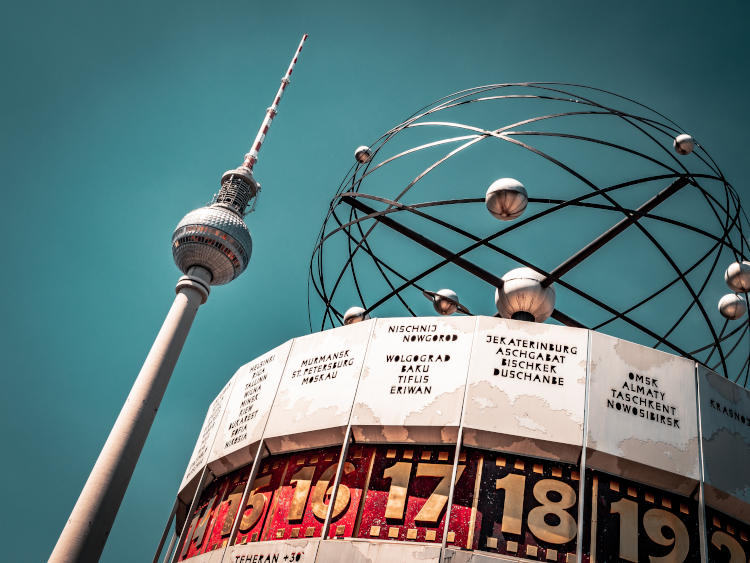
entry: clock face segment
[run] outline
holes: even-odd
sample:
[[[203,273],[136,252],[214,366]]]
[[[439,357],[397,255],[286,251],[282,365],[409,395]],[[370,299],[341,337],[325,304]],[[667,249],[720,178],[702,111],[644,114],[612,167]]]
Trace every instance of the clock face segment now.
[[[549,456],[573,462],[578,459],[582,445],[588,348],[588,331],[559,326],[479,316],[472,350],[463,420],[465,445],[502,449],[528,455],[539,454],[542,446]]]
[[[698,504],[697,500],[654,488],[596,471],[588,471],[586,477],[586,496],[584,530],[584,538],[590,539],[584,546],[584,558],[591,561],[652,561],[656,560],[698,563],[700,559]]]
[[[212,401],[207,413],[180,487],[180,492],[192,481],[196,478],[208,461],[214,442],[220,427],[220,423],[225,409],[235,383],[234,376],[223,388],[217,397]]]
[[[454,465],[455,446],[399,446],[395,447],[377,446],[368,489],[362,509],[361,523],[357,533],[358,538],[441,543],[443,535],[449,491]],[[471,501],[476,479],[476,459],[461,453],[456,470],[456,486],[453,499],[460,499],[454,506],[448,536],[449,544],[467,545],[467,526],[452,526],[465,518],[468,523],[467,510],[471,511]]]
[[[717,509],[732,513],[741,518],[750,518],[750,489],[747,482],[747,471],[738,471],[737,467],[750,468],[750,392],[702,366],[698,366],[698,378],[701,406],[700,410],[704,469],[704,478],[706,485],[706,502]],[[727,463],[727,452],[731,452],[732,463]]]
[[[365,321],[352,325],[340,327],[294,339],[264,433],[265,443],[273,453],[279,453],[342,443],[345,431],[349,421],[367,347],[374,321]]]
[[[266,353],[241,367],[234,376],[234,387],[225,407],[212,448],[209,462],[230,470],[242,465],[247,456],[246,451],[252,451],[254,455],[265,428],[266,424],[293,341],[288,342]]]
[[[393,318],[377,319],[371,338],[360,380],[351,420],[354,439],[360,442],[435,443],[455,441],[459,425],[475,325],[474,317],[452,317],[448,318]]]
[[[682,493],[690,492],[699,480],[698,422],[696,412],[696,387],[695,364],[689,360],[599,333],[591,332],[587,448],[590,465],[614,473],[619,459],[635,462],[686,478]]]

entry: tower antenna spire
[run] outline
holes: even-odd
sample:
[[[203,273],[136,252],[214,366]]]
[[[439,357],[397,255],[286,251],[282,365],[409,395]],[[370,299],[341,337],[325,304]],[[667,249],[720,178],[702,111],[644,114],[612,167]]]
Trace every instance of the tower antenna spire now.
[[[220,191],[214,197],[212,204],[222,206],[242,216],[255,210],[256,200],[257,194],[260,190],[260,184],[253,178],[253,168],[258,159],[258,153],[264,141],[273,119],[277,113],[279,104],[284,91],[290,82],[290,77],[308,35],[304,34],[285,74],[281,80],[281,84],[272,104],[266,111],[266,114],[249,152],[245,155],[243,163],[237,168],[227,171],[222,175]],[[247,206],[251,200],[253,202],[250,210],[246,211]]]
[[[267,108],[265,117],[260,127],[249,152],[245,155],[244,160],[241,166],[252,171],[254,166],[258,159],[258,154],[273,119],[277,113],[279,104],[285,89],[290,82],[290,78],[304,44],[308,37],[308,34],[304,34],[284,76],[283,77],[278,91],[271,106]]]

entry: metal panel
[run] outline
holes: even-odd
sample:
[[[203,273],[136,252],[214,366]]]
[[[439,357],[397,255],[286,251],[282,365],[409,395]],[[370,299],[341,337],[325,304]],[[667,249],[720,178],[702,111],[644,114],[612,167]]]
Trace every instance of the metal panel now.
[[[206,537],[201,552],[206,553],[211,553],[224,548],[228,544],[233,522],[239,513],[244,514],[245,510],[240,510],[240,505],[251,467],[248,466],[219,480],[226,482],[226,488],[224,488],[212,522],[206,533]]]
[[[352,430],[356,441],[415,443],[419,442],[456,442],[475,324],[475,317],[449,318],[378,318],[371,338],[352,415]]]
[[[706,510],[707,544],[707,558],[710,563],[731,563],[738,562],[745,563],[750,555],[750,525],[730,517],[707,506]]]
[[[626,477],[683,494],[691,493],[699,477],[695,368],[692,361],[592,331],[591,336],[588,411],[587,464],[617,476]]]
[[[465,445],[513,452],[573,462],[577,460],[582,448],[588,339],[588,331],[551,325],[479,316],[471,358],[466,403],[463,420]]]
[[[295,338],[264,435],[265,442],[273,453],[340,444],[347,426],[373,321],[367,321]]]
[[[192,497],[192,492],[185,490],[188,484],[194,487],[194,479],[205,465],[207,461],[218,430],[219,424],[235,381],[234,375],[227,383],[210,405],[198,438],[179,489],[181,496],[187,495],[188,497]]]
[[[236,382],[227,404],[209,460],[212,471],[216,474],[224,473],[251,462],[260,440],[293,342],[288,341],[240,368],[234,377]]]
[[[746,522],[750,522],[750,472],[746,469],[750,467],[750,391],[747,390],[699,365],[698,376],[704,471],[704,479],[706,486],[706,502],[713,507]]]
[[[306,451],[280,457],[286,464],[283,477],[274,492],[274,499],[266,519],[261,540],[281,540],[305,537],[321,537],[325,517],[333,490],[332,486],[340,455],[340,448],[333,447]],[[366,476],[367,464],[360,455],[359,463],[355,467],[351,462],[347,464],[345,477],[339,487],[340,498],[336,502],[333,517],[334,522],[346,529],[347,535],[351,533],[358,509],[361,493],[351,494],[352,490],[361,491]]]
[[[220,515],[226,512],[228,505],[224,500],[233,484],[234,479],[222,478],[211,483],[201,493],[200,498],[194,506],[194,511],[189,515],[189,522],[184,531],[185,537],[180,549],[177,561],[183,561],[213,550],[214,547],[220,547],[220,536],[213,535],[213,530]]]
[[[437,563],[440,559],[440,546],[405,544],[394,542],[376,542],[352,540],[345,542],[329,540],[321,542],[316,560],[317,563],[371,563],[376,561],[405,563],[409,562],[422,563]]]
[[[216,559],[216,552],[209,553],[203,554],[189,558],[191,563],[212,563],[212,559]],[[216,561],[220,561],[221,552],[218,552],[219,559]]]
[[[680,496],[624,479],[593,470],[586,473],[585,511],[583,538],[583,560],[593,562],[612,561],[673,562],[700,563],[699,502],[694,498]]]
[[[378,446],[376,448],[356,534],[359,538],[373,540],[426,542],[441,545],[446,519],[446,510],[453,466],[454,447],[448,446],[441,447],[427,446],[400,446],[396,447]],[[452,544],[466,545],[468,515],[471,511],[471,496],[475,490],[477,455],[468,460],[464,454],[459,462],[457,490],[459,500],[452,514],[449,537]]]
[[[229,546],[225,553],[222,561],[234,563],[259,563],[263,562],[284,563],[314,563],[320,539],[298,539],[296,540],[288,540],[268,542],[261,542]]]
[[[578,498],[576,493],[580,476],[577,466],[491,452],[478,452],[481,460],[480,480],[476,498],[476,514],[473,520],[473,548],[495,554],[562,563],[571,563],[576,557],[578,527],[576,522]]]
[[[501,562],[518,563],[518,559],[514,557],[505,557],[497,555],[484,554],[480,552],[462,551],[447,549],[446,552],[445,560],[451,563],[497,563]]]
[[[235,517],[241,519],[238,528],[238,533],[233,544],[241,544],[259,541],[263,536],[263,532],[269,513],[273,511],[272,506],[275,506],[278,492],[282,481],[287,471],[287,460],[280,456],[272,456],[263,460],[249,491],[245,506],[241,508]]]

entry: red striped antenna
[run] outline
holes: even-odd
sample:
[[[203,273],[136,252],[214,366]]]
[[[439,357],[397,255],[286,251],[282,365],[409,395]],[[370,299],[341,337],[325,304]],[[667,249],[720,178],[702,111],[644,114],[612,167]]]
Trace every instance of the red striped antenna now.
[[[245,156],[242,167],[252,170],[258,158],[258,154],[273,119],[277,113],[279,104],[284,91],[290,82],[290,77],[307,38],[309,34],[304,34],[291,62],[284,76],[281,80],[281,84],[272,104],[266,111],[265,117],[258,132],[250,150]]]

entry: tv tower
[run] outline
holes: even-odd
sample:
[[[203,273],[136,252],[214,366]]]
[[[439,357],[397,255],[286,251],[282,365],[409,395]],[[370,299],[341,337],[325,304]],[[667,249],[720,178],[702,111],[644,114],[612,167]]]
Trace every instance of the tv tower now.
[[[135,382],[50,557],[51,562],[91,562],[99,559],[143,446],[180,353],[199,306],[206,302],[212,285],[226,284],[239,276],[248,265],[252,248],[252,239],[243,218],[249,203],[254,202],[248,212],[253,211],[260,184],[253,178],[253,169],[262,145],[307,37],[306,33],[302,38],[272,104],[269,108],[249,152],[240,166],[223,174],[220,189],[210,205],[191,211],[177,225],[172,238],[172,249],[175,262],[184,274],[177,282],[175,299]]]

